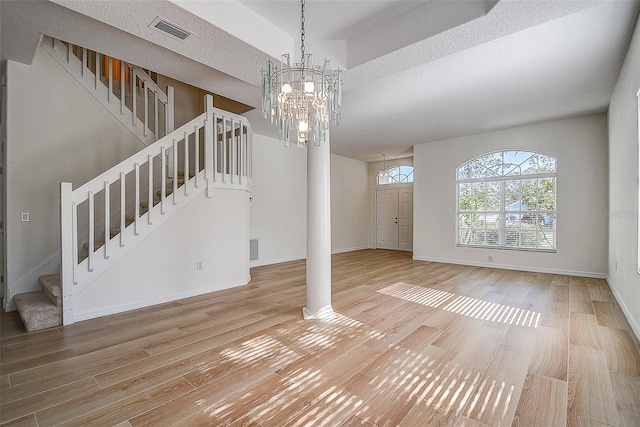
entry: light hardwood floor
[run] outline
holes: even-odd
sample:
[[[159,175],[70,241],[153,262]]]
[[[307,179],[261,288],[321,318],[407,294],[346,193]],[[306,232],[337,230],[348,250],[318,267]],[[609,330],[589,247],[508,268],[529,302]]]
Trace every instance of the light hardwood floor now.
[[[231,426],[423,426],[440,425],[473,426],[640,426],[640,347],[604,280],[412,261],[410,253],[368,250],[333,256],[333,306],[339,317],[330,321],[305,321],[300,317],[305,298],[303,261],[251,269],[252,283],[243,287],[34,333],[26,333],[15,313],[2,313],[0,421],[8,425]]]

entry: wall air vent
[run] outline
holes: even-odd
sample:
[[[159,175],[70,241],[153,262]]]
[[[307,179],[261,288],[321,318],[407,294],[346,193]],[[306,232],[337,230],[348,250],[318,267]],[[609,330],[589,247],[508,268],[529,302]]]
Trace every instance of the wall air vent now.
[[[250,242],[250,261],[253,261],[258,260],[258,239],[251,239]]]
[[[166,20],[158,16],[152,23],[150,27],[163,32],[177,38],[181,40],[185,40],[194,33],[182,28],[177,25]]]

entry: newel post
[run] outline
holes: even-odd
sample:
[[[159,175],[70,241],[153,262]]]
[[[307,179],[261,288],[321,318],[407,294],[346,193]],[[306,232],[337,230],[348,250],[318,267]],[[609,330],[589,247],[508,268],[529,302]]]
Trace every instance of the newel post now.
[[[72,184],[67,182],[60,183],[60,194],[61,246],[61,265],[60,269],[61,279],[62,311],[62,321],[63,325],[69,325],[74,323],[74,309],[73,305],[74,289],[74,268],[75,264],[74,255],[74,238],[73,225],[74,227],[73,212]]]

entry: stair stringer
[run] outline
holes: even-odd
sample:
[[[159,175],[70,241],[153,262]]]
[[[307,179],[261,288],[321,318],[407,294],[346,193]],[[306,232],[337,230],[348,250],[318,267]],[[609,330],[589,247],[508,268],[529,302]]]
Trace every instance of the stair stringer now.
[[[119,104],[121,102],[114,102],[115,96],[109,102],[109,90],[99,78],[97,85],[95,74],[89,69],[83,66],[82,62],[74,54],[69,54],[68,49],[62,41],[48,37],[44,37],[41,44],[45,51],[98,101],[108,111],[119,121],[139,140],[147,147],[158,139],[150,129],[145,132],[145,127],[143,122],[136,116],[134,125],[133,113],[127,106]]]

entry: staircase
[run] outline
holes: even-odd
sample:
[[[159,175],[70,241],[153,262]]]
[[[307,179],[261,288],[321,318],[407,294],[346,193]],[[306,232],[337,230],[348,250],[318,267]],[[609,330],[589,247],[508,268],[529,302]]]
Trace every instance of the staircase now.
[[[107,108],[114,114],[123,110],[121,122],[131,130],[140,134],[146,147],[129,158],[77,188],[66,182],[60,183],[61,253],[60,273],[40,277],[43,291],[13,295],[26,329],[32,331],[74,323],[74,297],[196,197],[206,191],[206,197],[214,197],[215,188],[235,189],[249,191],[251,182],[251,128],[246,118],[213,107],[213,96],[205,96],[205,113],[173,131],[173,117],[164,118],[165,127],[159,126],[158,103],[165,105],[161,95],[153,95],[155,101],[150,103],[147,94],[160,89],[152,86],[148,75],[140,84],[144,93],[144,112],[141,120],[136,100],[138,89],[134,85],[130,102],[119,95],[128,93],[121,78],[121,88],[114,96],[111,59],[107,68],[109,73],[106,79],[97,77],[87,65],[90,51],[52,39],[45,42],[51,48],[49,53]],[[146,73],[137,67],[120,62],[122,77],[126,66],[131,70],[134,82]],[[169,96],[163,111],[173,113],[173,98]],[[166,134],[153,143],[148,140],[163,132],[163,128]],[[155,114],[149,114],[148,104],[155,104]],[[95,70],[100,70],[99,60],[95,59]],[[119,107],[113,111],[113,104]]]
[[[173,88],[168,86],[165,93],[142,68],[91,50],[45,36],[41,44],[45,51],[118,120],[146,146],[147,146],[174,130],[174,109]]]

